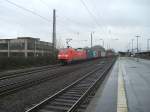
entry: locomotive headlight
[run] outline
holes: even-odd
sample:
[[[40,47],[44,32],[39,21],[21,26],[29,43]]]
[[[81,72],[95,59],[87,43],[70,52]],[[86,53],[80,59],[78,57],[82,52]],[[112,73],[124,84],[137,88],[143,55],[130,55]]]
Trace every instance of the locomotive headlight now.
[[[69,56],[67,55],[63,55],[67,58]]]
[[[58,57],[61,57],[61,55],[58,55]]]

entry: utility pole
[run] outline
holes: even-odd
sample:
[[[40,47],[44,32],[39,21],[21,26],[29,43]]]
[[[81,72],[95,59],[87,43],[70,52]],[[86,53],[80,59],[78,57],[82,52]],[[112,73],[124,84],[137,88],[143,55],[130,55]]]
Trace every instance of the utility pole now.
[[[92,31],[91,33],[91,49],[93,45],[93,40]]]
[[[7,48],[8,52],[8,57],[10,57],[10,39],[8,39],[7,43],[8,41],[8,50]]]
[[[79,32],[77,32],[77,37],[79,40]]]
[[[102,42],[103,44],[102,44],[104,48],[104,40],[105,39],[99,39],[103,41]]]
[[[147,39],[147,51],[149,51],[149,43],[150,39]]]
[[[138,38],[141,37],[137,35],[136,38],[137,36],[137,54],[139,52],[138,43]]]
[[[53,56],[55,56],[56,44],[56,13],[55,15],[56,12],[54,8],[53,13],[53,29],[52,38],[53,36],[52,40],[53,54]]]
[[[131,45],[130,41],[128,44],[129,46],[129,53],[131,49],[131,48],[130,44]]]
[[[132,39],[132,54],[133,52],[133,43],[134,39]]]
[[[139,55],[138,52],[139,52],[138,45],[138,38],[141,37],[137,35],[136,38],[137,36],[137,62],[139,62],[138,55]]]

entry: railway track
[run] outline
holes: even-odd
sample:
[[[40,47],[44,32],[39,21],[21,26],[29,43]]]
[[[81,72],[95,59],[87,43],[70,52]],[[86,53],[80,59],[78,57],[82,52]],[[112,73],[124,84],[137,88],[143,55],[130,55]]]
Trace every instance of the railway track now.
[[[0,96],[7,95],[11,93],[14,93],[16,91],[27,88],[28,87],[30,87],[46,81],[59,77],[60,77],[60,75],[60,74],[56,73],[52,73],[49,75],[50,74],[44,75],[37,75],[39,76],[35,78],[37,79],[32,79],[32,78],[30,79],[26,78],[22,80],[16,81],[9,83],[5,83],[7,84],[0,85]],[[62,74],[61,76],[65,75],[66,75],[66,71],[62,71],[61,73]],[[19,75],[19,76],[18,75],[14,76],[14,77],[18,77],[25,75],[24,73],[23,75]],[[86,67],[91,66],[91,64],[86,64]],[[31,74],[36,72],[38,71],[32,71],[34,72],[29,72]],[[79,69],[81,67],[78,67],[78,71]],[[69,70],[72,71],[72,69]],[[29,75],[27,74],[28,72],[25,74]],[[13,76],[11,77],[12,78],[13,78]],[[42,68],[41,70],[43,70]],[[44,69],[45,71],[45,68]]]
[[[58,65],[54,65],[41,67],[36,68],[27,70],[23,70],[14,72],[6,73],[1,73],[0,80],[8,79],[21,76],[33,74],[34,73],[41,72],[45,70],[49,70],[54,69],[60,66],[60,64],[56,64]]]
[[[78,109],[83,102],[88,96],[91,92],[102,80],[105,77],[109,70],[112,66],[114,62],[114,61],[107,64],[104,65],[106,66],[99,66],[90,72],[83,76],[83,77],[76,81],[72,84],[63,89],[52,96],[44,100],[38,104],[27,110],[26,112],[67,112],[82,111],[80,108],[78,111]]]
[[[45,70],[49,70],[54,69],[60,67],[62,67],[61,64],[57,64],[55,65],[51,65],[39,67],[24,69],[14,71],[6,72],[0,72],[0,81],[6,79],[8,79],[21,76],[28,75],[39,72],[41,72]]]

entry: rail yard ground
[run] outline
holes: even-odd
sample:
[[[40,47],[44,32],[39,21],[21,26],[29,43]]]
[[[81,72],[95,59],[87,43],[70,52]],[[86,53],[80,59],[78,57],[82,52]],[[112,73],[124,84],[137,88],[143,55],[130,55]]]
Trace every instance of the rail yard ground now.
[[[15,72],[17,73],[3,73],[3,75],[1,75],[0,88],[0,111],[3,112],[22,112],[26,110],[46,98],[49,97],[65,87],[71,84],[75,81],[79,79],[88,73],[94,70],[98,67],[101,67],[98,69],[101,69],[107,67],[105,66],[113,62],[115,60],[111,58],[102,58],[104,59],[100,59],[79,63],[81,64],[74,64],[66,66],[59,66],[61,65],[51,66],[46,68],[44,67],[40,69],[28,70],[24,70],[23,72],[19,71]]]
[[[7,73],[6,72],[1,76],[0,83],[0,112],[49,112],[50,110],[56,112],[72,111],[83,112],[135,112],[140,110],[142,112],[149,112],[150,108],[149,106],[150,100],[150,91],[149,87],[150,83],[150,69],[149,71],[150,64],[149,60],[140,59],[129,57],[119,57],[116,62],[114,58],[105,58],[93,60],[76,64],[73,64],[65,66],[56,65],[46,66],[42,68],[26,70],[22,71],[22,73],[17,72],[13,74]],[[7,77],[10,75],[12,77]]]

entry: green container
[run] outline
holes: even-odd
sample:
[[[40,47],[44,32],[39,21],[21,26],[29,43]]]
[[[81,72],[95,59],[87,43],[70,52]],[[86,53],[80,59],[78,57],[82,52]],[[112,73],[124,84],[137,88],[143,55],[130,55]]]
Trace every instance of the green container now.
[[[94,57],[94,53],[92,49],[88,49],[86,50],[87,58],[88,59],[90,59]]]

